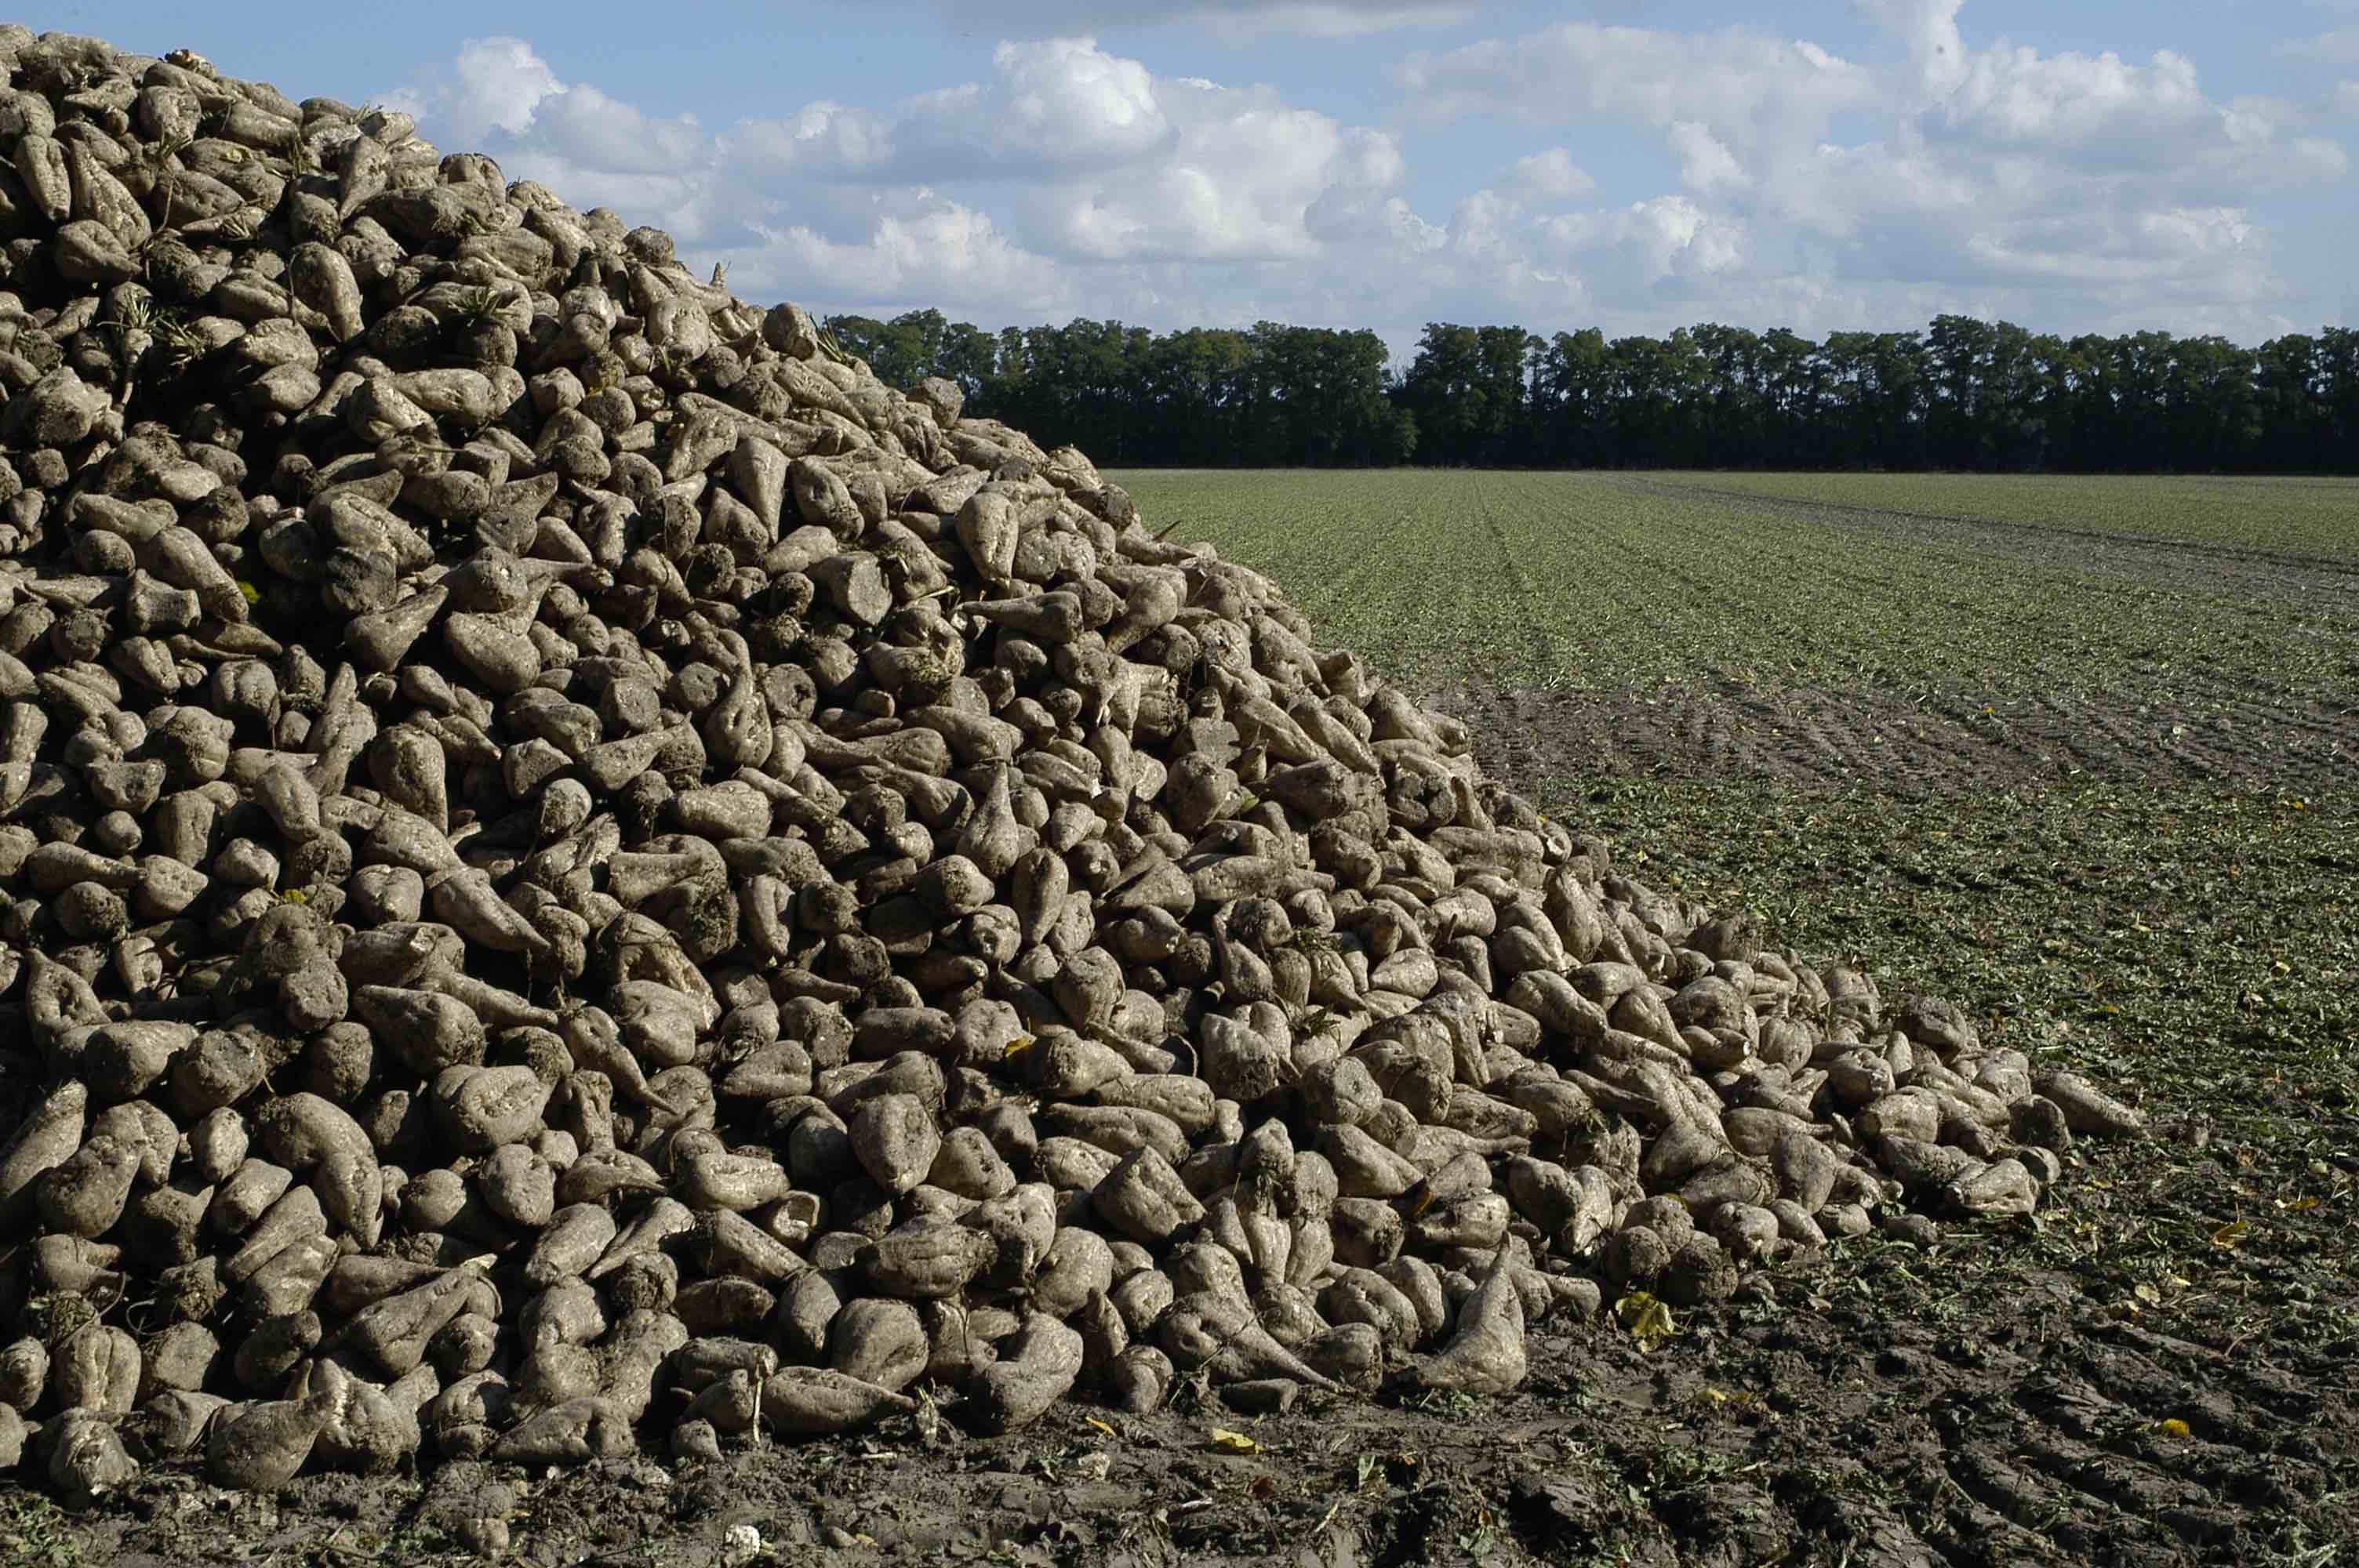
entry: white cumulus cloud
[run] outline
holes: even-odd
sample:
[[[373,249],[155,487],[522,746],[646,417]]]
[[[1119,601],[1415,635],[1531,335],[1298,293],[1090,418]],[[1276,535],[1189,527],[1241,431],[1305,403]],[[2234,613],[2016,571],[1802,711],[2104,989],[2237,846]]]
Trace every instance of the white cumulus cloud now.
[[[1127,160],[1153,149],[1171,130],[1158,97],[1154,79],[1141,62],[1111,55],[1085,38],[1000,44],[994,55],[995,79],[988,101],[955,121],[944,118],[945,141],[986,137],[1003,157],[1032,166]]]
[[[657,119],[589,84],[563,82],[527,41],[511,36],[467,39],[446,73],[388,95],[388,102],[417,115],[424,130],[451,150],[493,150],[510,178],[538,179],[581,209],[605,204],[691,242],[712,229],[716,184],[711,139],[691,117]]]
[[[1593,252],[1618,253],[1616,265],[1634,273],[1645,283],[1653,284],[1673,275],[1687,276],[1724,272],[1741,264],[1745,252],[1742,224],[1711,213],[1683,195],[1669,195],[1633,203],[1625,208],[1559,216],[1543,220],[1539,228],[1548,246],[1568,261]]]
[[[1517,320],[1544,332],[1590,324],[1649,332],[1705,318],[1802,330],[1908,326],[1953,309],[2087,331],[2156,325],[2254,338],[2290,326],[2295,312],[2270,202],[2347,178],[2334,116],[2359,114],[2359,81],[2228,99],[2210,91],[2193,54],[2057,51],[1975,36],[1964,0],[1855,0],[1875,33],[1845,50],[1749,27],[1689,30],[1574,20],[1431,52],[1403,49],[1391,81],[1401,113],[1367,124],[1304,104],[1284,88],[1159,71],[1152,56],[1056,29],[1171,22],[1365,31],[1473,16],[1475,7],[1372,1],[1254,7],[1236,0],[1147,0],[1114,9],[1002,0],[960,15],[1006,29],[1002,42],[978,41],[964,76],[897,99],[834,88],[725,125],[649,114],[629,101],[625,81],[568,82],[522,38],[475,38],[400,99],[446,149],[492,151],[511,177],[541,179],[570,201],[671,228],[693,265],[726,259],[740,292],[832,310],[938,307],[989,326],[1107,315],[1163,328],[1273,319],[1374,327],[1398,344],[1427,320]],[[1524,125],[1524,142],[1456,186],[1419,153],[1437,122]],[[1602,191],[1592,169],[1624,176],[1632,136],[1658,148],[1661,175]]]
[[[782,118],[744,121],[730,128],[723,141],[728,152],[758,168],[830,177],[855,176],[889,164],[894,153],[890,122],[864,108],[820,99]]]
[[[1847,59],[1812,42],[1740,27],[1700,33],[1571,22],[1406,59],[1397,80],[1415,108],[1438,120],[1506,112],[1541,125],[1576,125],[1603,117],[1652,132],[1679,168],[1686,205],[1721,224],[1713,274],[1796,297],[1915,299],[1924,292],[2101,326],[2138,309],[2237,314],[2248,337],[2281,325],[2264,304],[2285,292],[2256,198],[2338,181],[2348,169],[2343,149],[2288,100],[2211,96],[2192,57],[2166,49],[2138,60],[2112,52],[2048,51],[2007,40],[1971,43],[1964,0],[1855,0],[1895,52]],[[1627,230],[1616,243],[1670,277],[1701,260],[1669,247],[1687,217],[1678,207],[1645,207],[1551,223],[1555,240]],[[2337,32],[2302,45],[2305,53],[2332,59],[2343,46]]]
[[[1748,175],[1730,148],[1701,122],[1682,120],[1673,122],[1668,130],[1667,144],[1680,160],[1683,183],[1701,194],[1713,195],[1744,189],[1750,182]]]
[[[1569,150],[1560,146],[1518,158],[1504,185],[1537,203],[1552,203],[1586,197],[1595,189],[1595,179],[1574,160]]]
[[[1124,5],[1081,4],[1074,0],[944,0],[931,8],[966,27],[978,26],[1044,34],[1139,26],[1186,24],[1205,27],[1234,40],[1274,35],[1336,38],[1383,32],[1407,27],[1440,27],[1464,22],[1477,14],[1479,7],[1466,0],[1128,0]]]
[[[436,122],[459,140],[475,140],[495,129],[519,135],[531,129],[540,103],[565,89],[549,66],[523,38],[502,36],[471,39],[462,44],[448,73],[422,90],[412,87],[387,96],[389,104]]]
[[[449,70],[413,92],[424,131],[455,148],[485,142],[512,176],[538,178],[578,205],[603,204],[668,224],[696,258],[728,259],[737,286],[806,291],[818,306],[958,305],[1002,319],[1034,319],[1071,309],[1173,308],[1190,295],[1182,270],[1227,267],[1232,284],[1258,268],[1321,269],[1343,252],[1414,254],[1432,246],[1432,232],[1398,196],[1407,164],[1393,135],[1289,103],[1275,89],[1161,75],[1083,37],[1000,42],[977,79],[875,106],[818,99],[779,114],[709,129],[689,119],[658,120],[597,86],[560,83],[527,45],[511,38],[469,43]],[[1584,188],[1585,175],[1544,162],[1540,170],[1566,192]]]
[[[1873,105],[1882,91],[1872,72],[1811,44],[1739,27],[1693,34],[1580,22],[1562,23],[1520,38],[1484,40],[1438,55],[1412,54],[1396,70],[1396,81],[1422,112],[1435,117],[1507,112],[1544,124],[1598,115],[1629,119],[1656,128],[1688,120],[1719,130],[1780,135],[1807,132],[1844,110]]]
[[[1037,298],[1042,309],[1072,308],[1075,302],[1052,263],[1022,248],[998,229],[989,215],[922,190],[911,196],[903,210],[882,212],[866,236],[850,243],[832,240],[805,225],[791,225],[780,230],[756,229],[766,244],[752,254],[750,267],[732,267],[733,277],[786,284],[799,297],[873,298],[924,297],[948,308],[988,306],[1016,296]]]

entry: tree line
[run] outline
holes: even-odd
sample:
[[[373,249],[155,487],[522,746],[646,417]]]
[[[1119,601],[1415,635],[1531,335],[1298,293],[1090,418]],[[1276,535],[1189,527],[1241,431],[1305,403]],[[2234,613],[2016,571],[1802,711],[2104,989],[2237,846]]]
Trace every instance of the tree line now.
[[[2359,472],[2359,329],[2288,334],[2250,349],[2217,336],[2036,334],[2012,324],[1944,314],[1921,331],[1834,332],[1817,342],[1782,328],[1764,332],[1713,323],[1610,341],[1595,329],[1542,338],[1516,327],[1428,324],[1409,365],[1397,369],[1375,332],[1281,325],[1155,332],[1109,320],[986,331],[929,308],[893,318],[832,315],[823,325],[891,385],[941,374],[962,386],[970,413],[1006,420],[1052,445],[1072,442],[1105,466],[1470,466],[1951,470],[1995,471]]]

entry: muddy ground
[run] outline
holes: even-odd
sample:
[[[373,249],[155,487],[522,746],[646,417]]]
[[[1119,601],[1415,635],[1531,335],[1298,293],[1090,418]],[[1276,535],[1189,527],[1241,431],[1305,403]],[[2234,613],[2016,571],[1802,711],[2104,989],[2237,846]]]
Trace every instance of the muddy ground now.
[[[1760,686],[1724,676],[1653,689],[1603,692],[1457,685],[1434,694],[1435,706],[1461,716],[1484,741],[1486,766],[1543,799],[1571,776],[1700,776],[1819,791],[1867,787],[1907,799],[1945,796],[2095,780],[2133,780],[2154,784],[2267,787],[2321,793],[2347,788],[2359,773],[2359,710],[2344,694],[2267,688],[2240,675],[2193,672],[2173,676],[2166,691],[2105,690],[2077,694],[1967,691],[1909,693],[1873,687]]]

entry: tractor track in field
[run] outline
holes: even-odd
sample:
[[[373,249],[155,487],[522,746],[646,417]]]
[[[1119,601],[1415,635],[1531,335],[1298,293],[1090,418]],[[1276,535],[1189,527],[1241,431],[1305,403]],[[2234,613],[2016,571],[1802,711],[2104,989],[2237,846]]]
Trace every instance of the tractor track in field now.
[[[2139,692],[1949,693],[1919,697],[1878,687],[1758,686],[1731,677],[1658,687],[1595,691],[1458,683],[1430,690],[1428,699],[1469,722],[1485,762],[1520,791],[1545,794],[1553,778],[1671,775],[1758,780],[1816,792],[1870,786],[1906,798],[1982,793],[2082,780],[2277,787],[2299,792],[2347,788],[2359,769],[2359,707],[2351,698],[2269,690],[2251,683],[2195,674]]]

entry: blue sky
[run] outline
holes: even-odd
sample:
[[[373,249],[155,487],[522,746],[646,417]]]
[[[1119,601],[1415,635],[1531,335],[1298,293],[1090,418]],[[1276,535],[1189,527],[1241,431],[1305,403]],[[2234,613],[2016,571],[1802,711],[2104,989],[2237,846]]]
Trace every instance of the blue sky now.
[[[928,305],[986,326],[1106,316],[1160,328],[1275,320],[1375,328],[1406,346],[1428,319],[1651,332],[1705,319],[1805,330],[1916,327],[1941,310],[2006,318],[2045,330],[2221,332],[2242,341],[2359,320],[2350,258],[2359,242],[2359,0],[1864,0],[1746,5],[1680,0],[1478,5],[1448,0],[999,0],[625,5],[592,1],[220,7],[196,30],[178,6],[111,0],[27,18],[154,53],[182,46],[289,92],[406,107],[444,151],[484,151],[573,203],[668,227],[700,265],[724,260],[742,297],[883,313]]]

